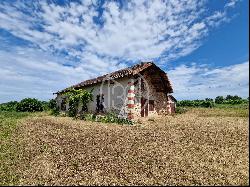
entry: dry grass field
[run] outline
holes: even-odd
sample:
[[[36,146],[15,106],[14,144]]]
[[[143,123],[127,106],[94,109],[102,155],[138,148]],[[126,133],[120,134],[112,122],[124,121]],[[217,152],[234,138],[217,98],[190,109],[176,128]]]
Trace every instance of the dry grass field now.
[[[45,115],[25,118],[19,122],[16,129],[8,142],[8,148],[4,149],[2,156],[3,161],[1,165],[1,184],[36,185],[249,185],[249,153],[248,149],[249,135],[248,109],[242,112],[244,113],[223,111],[223,109],[194,109],[184,114],[145,120],[132,126],[112,124],[106,124],[76,120],[66,117],[54,117]]]

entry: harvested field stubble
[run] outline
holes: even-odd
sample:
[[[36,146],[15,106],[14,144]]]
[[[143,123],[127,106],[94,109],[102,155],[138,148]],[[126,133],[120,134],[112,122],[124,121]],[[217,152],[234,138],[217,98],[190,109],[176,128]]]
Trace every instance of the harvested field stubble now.
[[[45,185],[246,185],[249,183],[248,174],[248,118],[216,117],[200,117],[195,114],[186,113],[181,115],[164,117],[132,126],[109,124],[105,124],[75,120],[65,117],[43,117],[31,118],[23,122],[17,132],[17,136],[19,141],[19,164],[16,169],[21,177],[21,184],[38,185],[38,184]]]

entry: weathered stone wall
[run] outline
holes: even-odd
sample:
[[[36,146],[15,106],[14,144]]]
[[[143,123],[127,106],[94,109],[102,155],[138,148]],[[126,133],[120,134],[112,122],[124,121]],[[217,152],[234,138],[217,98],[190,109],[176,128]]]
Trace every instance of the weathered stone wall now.
[[[154,116],[160,114],[164,114],[171,113],[167,109],[167,103],[168,99],[165,93],[161,92],[157,92],[151,80],[150,76],[146,72],[142,77],[136,78],[130,78],[126,77],[115,80],[112,82],[108,81],[84,88],[89,91],[93,90],[92,92],[93,96],[93,100],[88,105],[88,111],[94,113],[96,110],[96,96],[99,94],[104,94],[104,112],[115,112],[121,117],[132,119],[141,118],[141,108],[142,110],[141,102],[141,98],[143,97],[149,100],[154,100],[154,111],[148,111],[148,116]],[[56,100],[59,107],[60,107],[62,100],[65,96],[61,95],[57,95]],[[144,90],[142,89],[141,84],[141,79],[145,80],[144,81]],[[68,111],[68,103],[66,109]],[[79,111],[82,109],[79,107]]]
[[[165,93],[161,92],[156,92],[155,86],[152,83],[150,75],[149,75],[146,73],[143,74],[144,89],[142,89],[141,82],[141,77],[136,80],[138,80],[138,84],[135,85],[135,105],[134,116],[137,118],[141,117],[141,110],[142,108],[141,103],[141,99],[142,97],[147,99],[149,102],[149,100],[153,100],[154,102],[154,110],[150,112],[148,107],[148,116],[151,117],[160,114],[167,114],[167,97]],[[148,106],[149,108],[149,104],[148,102]]]
[[[104,112],[113,112],[117,113],[120,117],[128,117],[127,114],[132,110],[128,110],[128,104],[131,103],[131,99],[130,102],[128,99],[129,95],[128,91],[130,88],[129,82],[131,82],[130,78],[125,77],[127,78],[122,78],[115,80],[114,80],[112,84],[111,81],[107,81],[102,83],[97,84],[93,86],[85,87],[86,90],[90,91],[92,90],[93,97],[93,101],[89,102],[87,106],[89,112],[93,112],[93,114],[96,110],[96,98],[98,94],[104,94],[104,103],[103,101],[104,108]],[[60,94],[56,97],[57,104],[60,108],[62,100],[62,99],[66,97]],[[81,110],[81,106],[80,105],[79,110],[80,111]],[[67,105],[67,111],[68,109],[68,103]]]

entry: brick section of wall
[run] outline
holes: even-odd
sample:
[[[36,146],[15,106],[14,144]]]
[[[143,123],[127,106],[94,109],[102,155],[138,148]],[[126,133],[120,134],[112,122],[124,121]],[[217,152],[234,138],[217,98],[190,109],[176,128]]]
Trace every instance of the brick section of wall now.
[[[171,102],[169,101],[167,101],[167,113],[170,114],[171,114]]]
[[[135,94],[134,93],[135,91],[134,86],[134,82],[132,81],[130,82],[128,82],[128,88],[129,86],[127,97],[127,107],[128,111],[127,118],[129,119],[133,119],[134,117],[133,113],[134,111],[135,102],[134,101]]]

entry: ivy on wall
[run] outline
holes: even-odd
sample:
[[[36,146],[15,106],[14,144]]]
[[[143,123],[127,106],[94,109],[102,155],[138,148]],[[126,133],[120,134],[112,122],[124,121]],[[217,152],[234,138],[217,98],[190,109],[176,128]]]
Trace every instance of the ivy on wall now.
[[[79,106],[83,105],[82,106],[82,110],[84,111],[87,111],[87,104],[91,101],[93,101],[93,93],[92,95],[93,88],[90,92],[86,90],[82,89],[75,89],[73,88],[69,90],[63,95],[65,95],[67,96],[67,100],[69,104],[68,116],[69,115],[71,117],[76,117],[76,114],[77,116]]]

